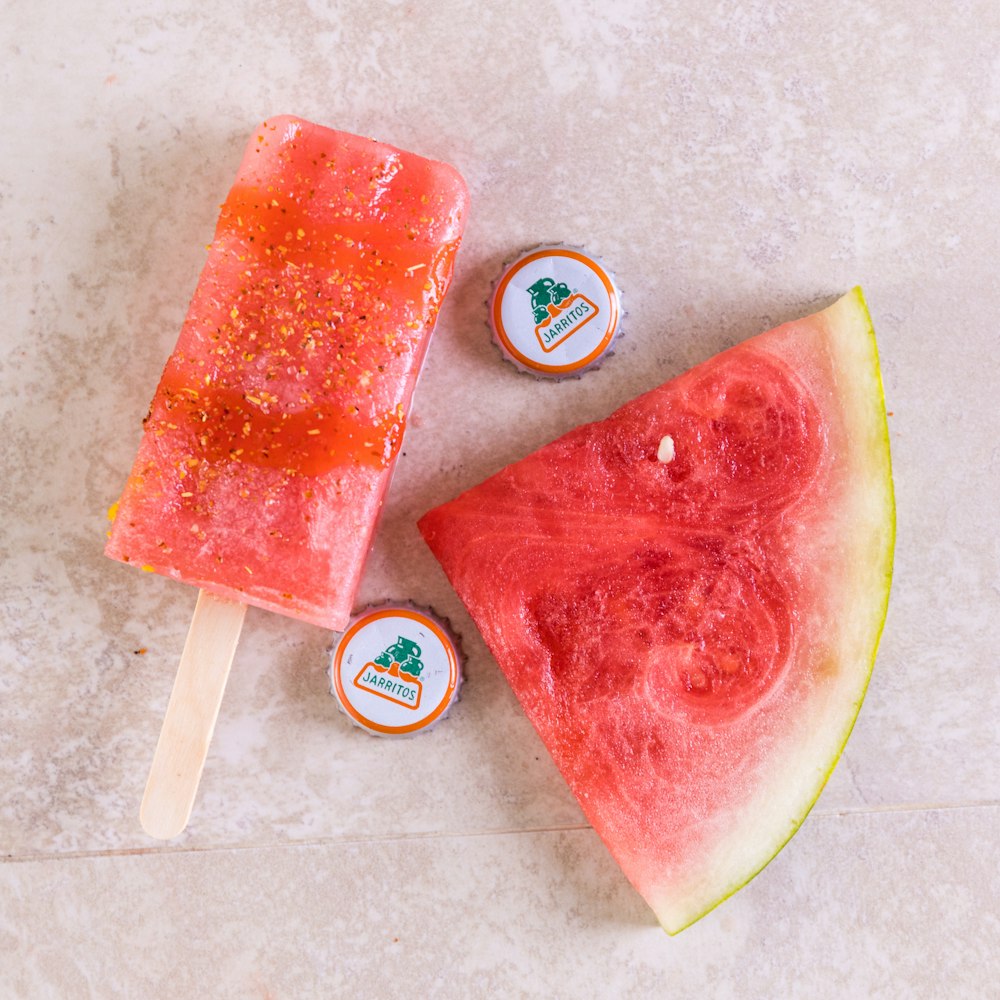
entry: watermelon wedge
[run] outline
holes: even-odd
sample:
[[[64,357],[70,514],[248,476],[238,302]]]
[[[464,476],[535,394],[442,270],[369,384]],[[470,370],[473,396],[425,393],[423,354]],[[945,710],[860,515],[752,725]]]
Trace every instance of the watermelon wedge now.
[[[894,507],[885,409],[874,333],[861,291],[857,288],[824,311],[750,339],[627,404],[601,422],[579,427],[423,517],[418,527],[466,606],[591,823],[668,933],[679,932],[749,881],[793,835],[817,798],[844,747],[865,694],[887,607],[894,546]]]

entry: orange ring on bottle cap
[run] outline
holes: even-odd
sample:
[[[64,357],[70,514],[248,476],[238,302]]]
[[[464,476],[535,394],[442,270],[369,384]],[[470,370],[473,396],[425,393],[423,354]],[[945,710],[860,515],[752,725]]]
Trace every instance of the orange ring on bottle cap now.
[[[353,620],[334,648],[330,666],[331,689],[341,708],[355,724],[373,734],[384,736],[410,735],[432,727],[445,715],[456,698],[461,679],[460,659],[456,643],[443,623],[427,613],[414,607],[393,605],[366,610]]]
[[[620,293],[610,272],[598,259],[578,249],[561,245],[546,245],[527,252],[505,267],[490,300],[490,323],[496,341],[505,357],[519,368],[537,374],[558,378],[580,373],[595,366],[608,351],[619,330],[621,313]]]

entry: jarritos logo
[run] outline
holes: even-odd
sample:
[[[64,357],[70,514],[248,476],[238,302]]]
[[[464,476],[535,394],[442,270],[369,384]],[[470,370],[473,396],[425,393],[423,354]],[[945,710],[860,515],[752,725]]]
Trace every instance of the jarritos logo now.
[[[518,258],[506,268],[494,290],[490,304],[490,324],[497,342],[506,357],[525,370],[556,376],[584,370],[598,359],[608,348],[618,329],[619,295],[609,274],[597,260],[578,250],[560,245],[538,247]]]
[[[457,650],[445,627],[429,615],[411,607],[387,606],[369,610],[355,618],[336,645],[331,662],[331,689],[343,709],[354,722],[371,733],[388,736],[405,735],[431,726],[448,710],[460,682],[460,664]]]
[[[534,332],[543,351],[549,353],[600,314],[600,308],[590,299],[581,293],[571,291],[567,284],[544,276],[526,289],[530,296],[535,325]]]
[[[364,665],[353,681],[354,685],[361,690],[366,691],[409,709],[419,709],[423,686],[418,677],[424,668],[420,646],[412,640],[400,635],[396,641]]]

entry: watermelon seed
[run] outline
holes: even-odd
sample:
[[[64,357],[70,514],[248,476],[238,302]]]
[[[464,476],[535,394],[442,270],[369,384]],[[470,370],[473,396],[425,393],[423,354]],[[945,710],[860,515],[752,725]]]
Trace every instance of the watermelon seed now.
[[[665,464],[671,462],[675,456],[675,448],[673,439],[670,435],[666,435],[660,441],[657,452],[657,461]]]

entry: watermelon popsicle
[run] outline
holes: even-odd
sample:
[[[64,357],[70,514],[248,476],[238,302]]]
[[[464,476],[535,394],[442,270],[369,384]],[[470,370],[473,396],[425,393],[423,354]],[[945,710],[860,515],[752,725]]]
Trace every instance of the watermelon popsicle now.
[[[223,633],[237,635],[247,603],[340,631],[346,625],[402,435],[413,392],[440,305],[450,282],[468,207],[465,183],[452,167],[370,140],[284,116],[266,120],[253,134],[219,220],[187,317],[151,404],[140,448],[117,509],[106,550],[108,556],[200,587],[199,609],[216,619],[207,640],[197,640],[197,614],[181,664]],[[199,700],[190,690],[174,688],[177,698],[192,704]],[[214,723],[218,701],[198,713]],[[214,651],[214,670],[226,654]]]

